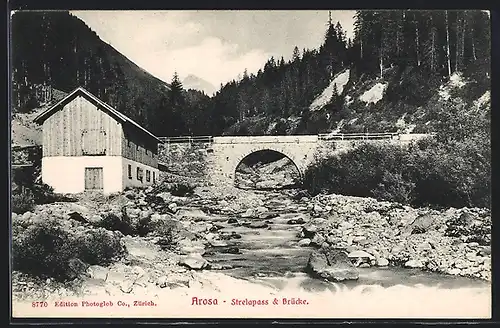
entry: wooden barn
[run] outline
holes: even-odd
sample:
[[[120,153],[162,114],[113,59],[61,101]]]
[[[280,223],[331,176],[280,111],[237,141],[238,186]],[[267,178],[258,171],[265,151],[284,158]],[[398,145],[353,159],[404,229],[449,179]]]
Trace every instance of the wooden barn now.
[[[99,191],[105,194],[123,191],[127,187],[143,187],[152,185],[158,180],[158,138],[140,125],[102,101],[80,86],[64,98],[35,118],[35,122],[43,126],[42,177],[43,182],[53,187],[56,193],[78,193],[86,191]]]

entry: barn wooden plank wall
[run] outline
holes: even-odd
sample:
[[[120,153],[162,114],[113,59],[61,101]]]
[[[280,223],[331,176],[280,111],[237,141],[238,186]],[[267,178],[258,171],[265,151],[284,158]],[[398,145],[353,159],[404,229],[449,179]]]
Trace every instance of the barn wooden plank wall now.
[[[111,116],[97,107],[82,96],[78,96],[47,118],[43,124],[43,156],[76,156],[95,155],[120,156],[147,165],[157,168],[158,146],[157,141],[135,129],[125,128]]]
[[[141,138],[136,134],[126,130],[124,134],[123,142],[122,146],[123,152],[123,157],[147,165],[157,168],[158,167],[157,163],[158,147],[157,142],[152,142],[146,139],[146,137]]]
[[[100,155],[98,150],[105,149],[105,154],[109,156],[121,156],[122,134],[121,124],[105,112],[96,108],[92,103],[80,96],[74,99],[67,104],[60,110],[52,114],[43,124],[43,156],[80,156],[87,155],[85,149],[89,155]],[[91,134],[89,135],[85,138],[86,134]]]

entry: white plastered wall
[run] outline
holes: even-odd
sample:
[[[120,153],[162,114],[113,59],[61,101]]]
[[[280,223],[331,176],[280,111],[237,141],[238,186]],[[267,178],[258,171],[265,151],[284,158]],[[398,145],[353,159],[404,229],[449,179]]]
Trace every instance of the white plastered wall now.
[[[103,167],[103,193],[107,194],[123,191],[123,172],[122,157],[118,156],[70,156],[66,157],[62,156],[56,157],[42,157],[42,181],[54,188],[54,192],[59,193],[80,193],[85,191],[85,168],[90,167]]]
[[[122,176],[124,188],[129,187],[145,187],[153,185],[153,171],[155,176],[155,180],[158,181],[159,169],[140,163],[124,158],[122,158],[122,170],[123,174]],[[142,168],[143,172],[143,176],[142,181],[137,179],[137,167]],[[148,182],[146,178],[146,170],[150,171],[150,181]],[[131,178],[129,178],[128,171],[128,165],[131,165]]]

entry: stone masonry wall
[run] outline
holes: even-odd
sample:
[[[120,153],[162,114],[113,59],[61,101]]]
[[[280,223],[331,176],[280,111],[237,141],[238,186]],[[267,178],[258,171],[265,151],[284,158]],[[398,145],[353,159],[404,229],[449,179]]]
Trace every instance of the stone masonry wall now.
[[[207,161],[207,149],[210,149],[210,144],[206,143],[176,143],[172,144],[159,144],[159,162],[166,166],[168,172],[189,177],[203,177],[206,175]]]

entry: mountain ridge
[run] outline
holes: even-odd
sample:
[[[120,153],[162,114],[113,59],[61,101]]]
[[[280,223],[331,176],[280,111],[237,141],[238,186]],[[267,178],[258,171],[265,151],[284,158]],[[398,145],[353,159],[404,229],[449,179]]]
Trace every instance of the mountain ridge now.
[[[193,89],[195,90],[202,91],[209,96],[211,96],[216,92],[216,88],[209,82],[193,74],[189,74],[183,79],[182,84],[186,90]]]

